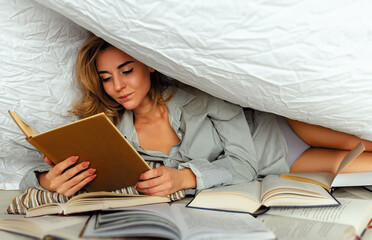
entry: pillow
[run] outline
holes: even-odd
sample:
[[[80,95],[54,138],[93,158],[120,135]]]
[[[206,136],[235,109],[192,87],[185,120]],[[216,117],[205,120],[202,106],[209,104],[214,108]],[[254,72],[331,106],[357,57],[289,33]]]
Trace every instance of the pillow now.
[[[346,132],[372,141],[372,86],[371,82],[372,70],[371,64],[372,60],[372,19],[370,15],[372,1],[324,1],[318,0],[264,1],[218,1],[208,0],[170,1],[123,0],[103,1],[36,0],[40,3],[57,11],[120,48],[141,61],[165,74],[216,96],[241,105]]]
[[[19,1],[9,1],[0,8],[0,27],[4,33],[0,39],[0,80],[0,185],[0,189],[18,189],[18,185],[24,173],[38,161],[42,161],[40,154],[25,139],[23,134],[10,117],[7,110],[16,110],[33,129],[42,132],[60,126],[75,119],[66,116],[72,99],[76,96],[73,85],[75,57],[78,49],[87,36],[86,30],[63,16],[35,2],[26,0]]]

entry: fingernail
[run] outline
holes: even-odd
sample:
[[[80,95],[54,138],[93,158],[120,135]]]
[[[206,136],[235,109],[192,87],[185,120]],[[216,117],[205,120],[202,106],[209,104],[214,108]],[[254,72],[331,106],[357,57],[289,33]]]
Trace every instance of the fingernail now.
[[[83,162],[82,165],[83,168],[87,168],[89,166],[90,162]]]
[[[78,160],[78,156],[75,156],[71,157],[71,162],[76,162]]]
[[[93,176],[89,176],[90,180],[92,180],[97,176],[95,175],[91,175]]]
[[[91,169],[89,170],[88,171],[89,174],[94,174],[96,171],[96,169]]]

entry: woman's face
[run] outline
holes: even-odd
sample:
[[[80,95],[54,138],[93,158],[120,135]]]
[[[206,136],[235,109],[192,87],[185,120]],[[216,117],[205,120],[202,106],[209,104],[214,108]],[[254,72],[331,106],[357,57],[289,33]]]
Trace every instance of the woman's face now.
[[[129,110],[134,110],[143,105],[151,102],[147,95],[151,87],[150,74],[155,69],[148,67],[117,48],[110,46],[97,55],[96,62],[96,67],[104,88],[105,92],[126,109]]]

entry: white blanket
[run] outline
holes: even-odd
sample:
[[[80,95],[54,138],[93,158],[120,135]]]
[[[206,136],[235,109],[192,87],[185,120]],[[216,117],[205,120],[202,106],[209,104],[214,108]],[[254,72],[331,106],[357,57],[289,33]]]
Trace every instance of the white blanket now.
[[[57,1],[47,0],[20,0],[9,1],[0,8],[0,25],[2,33],[0,40],[0,188],[13,189],[18,187],[18,183],[24,172],[40,159],[40,155],[25,141],[22,134],[8,116],[7,109],[16,110],[33,128],[43,131],[74,120],[64,116],[75,94],[73,85],[74,79],[73,67],[77,50],[84,40],[89,30],[163,73],[219,97],[238,104],[339,130],[372,140],[372,19],[371,15],[372,1],[364,0],[285,0],[280,2],[255,0],[221,1],[206,0],[170,1],[121,0],[99,1],[94,0],[76,1],[61,0]]]

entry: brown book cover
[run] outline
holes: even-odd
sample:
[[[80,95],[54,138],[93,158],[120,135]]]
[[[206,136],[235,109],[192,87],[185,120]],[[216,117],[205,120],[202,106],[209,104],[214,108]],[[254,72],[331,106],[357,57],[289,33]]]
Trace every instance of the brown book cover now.
[[[148,165],[138,153],[112,123],[104,113],[100,113],[48,131],[39,134],[35,134],[32,128],[27,124],[13,111],[8,111],[14,121],[26,136],[26,140],[44,154],[55,164],[60,162],[71,156],[79,156],[79,160],[76,164],[86,161],[90,162],[90,168],[95,168],[97,176],[92,182],[88,183],[84,188],[88,191],[111,191],[134,185],[138,180],[140,174],[150,169]]]

